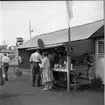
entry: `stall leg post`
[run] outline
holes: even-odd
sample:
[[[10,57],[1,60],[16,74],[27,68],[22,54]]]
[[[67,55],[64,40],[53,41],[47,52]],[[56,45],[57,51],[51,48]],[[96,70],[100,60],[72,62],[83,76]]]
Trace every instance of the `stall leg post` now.
[[[93,60],[92,69],[92,73],[93,81],[95,79],[96,75],[95,76],[95,71],[96,67],[95,69],[96,65],[95,60],[96,62],[95,56],[95,52],[93,55]]]
[[[70,74],[71,62],[71,56],[69,54],[67,57],[68,66],[67,75],[67,92],[71,91],[70,90]]]

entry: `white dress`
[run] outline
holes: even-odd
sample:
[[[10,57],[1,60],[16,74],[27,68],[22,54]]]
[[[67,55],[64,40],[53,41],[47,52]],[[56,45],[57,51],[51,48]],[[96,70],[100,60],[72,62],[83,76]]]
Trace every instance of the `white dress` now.
[[[46,82],[51,82],[53,79],[53,75],[51,70],[50,69],[50,62],[48,58],[49,57],[46,57],[42,59],[42,65],[39,66],[42,68],[42,84]]]

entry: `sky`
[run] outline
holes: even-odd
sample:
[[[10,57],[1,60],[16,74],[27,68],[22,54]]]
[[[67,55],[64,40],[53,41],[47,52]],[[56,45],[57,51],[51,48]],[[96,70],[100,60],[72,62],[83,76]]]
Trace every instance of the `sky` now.
[[[33,37],[37,35],[38,35],[55,31],[67,28],[68,27],[67,14],[66,4],[65,1],[0,1],[0,45],[4,43],[8,44],[8,46],[11,46],[16,45],[16,38],[19,37],[23,37],[23,41],[24,39],[26,41],[30,39],[29,28],[29,19],[31,22],[31,28],[33,29],[32,36]],[[88,23],[99,20],[104,18],[104,5],[103,0],[99,0],[101,1],[73,1],[72,12],[73,10],[73,17],[70,22],[70,27],[72,27]]]

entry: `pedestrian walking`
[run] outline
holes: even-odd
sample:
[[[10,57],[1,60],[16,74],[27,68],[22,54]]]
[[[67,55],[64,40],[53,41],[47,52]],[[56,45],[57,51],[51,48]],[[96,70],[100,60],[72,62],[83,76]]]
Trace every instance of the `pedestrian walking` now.
[[[42,64],[38,64],[40,65],[40,68],[42,68],[42,81],[45,86],[46,87],[42,90],[48,90],[52,88],[52,83],[53,77],[52,73],[50,69],[50,62],[48,56],[48,52],[44,52],[42,53],[43,59],[42,60]]]
[[[39,52],[39,50],[36,50],[36,52],[32,54],[31,55],[30,60],[29,60],[31,64],[32,74],[32,86],[36,85],[34,86],[40,86],[40,78],[41,78],[40,74],[40,70],[39,63],[43,62],[42,61],[42,58]]]
[[[4,54],[0,53],[0,89],[1,91],[4,85],[4,82],[2,70],[2,61],[3,55]]]
[[[7,55],[6,53],[5,53],[2,59],[2,61],[4,69],[5,80],[8,81],[8,71],[9,67],[10,59]]]

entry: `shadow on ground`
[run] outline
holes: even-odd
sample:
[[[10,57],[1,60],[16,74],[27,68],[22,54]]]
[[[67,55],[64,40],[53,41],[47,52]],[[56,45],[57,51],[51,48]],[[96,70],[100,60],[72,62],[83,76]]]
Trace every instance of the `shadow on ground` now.
[[[24,93],[22,94],[4,94],[0,95],[2,101],[3,100],[9,98],[14,98],[20,96],[36,96],[36,94],[32,94]]]
[[[75,91],[78,92],[90,91],[91,93],[91,91],[94,92],[100,92],[104,93],[104,86],[100,88],[92,88],[91,86],[87,85],[78,87],[77,88]],[[59,91],[57,92],[62,91],[67,91],[67,88],[66,87],[62,87],[57,85],[55,85],[53,90],[51,91]],[[73,86],[70,90],[70,91],[74,91],[74,89]]]

